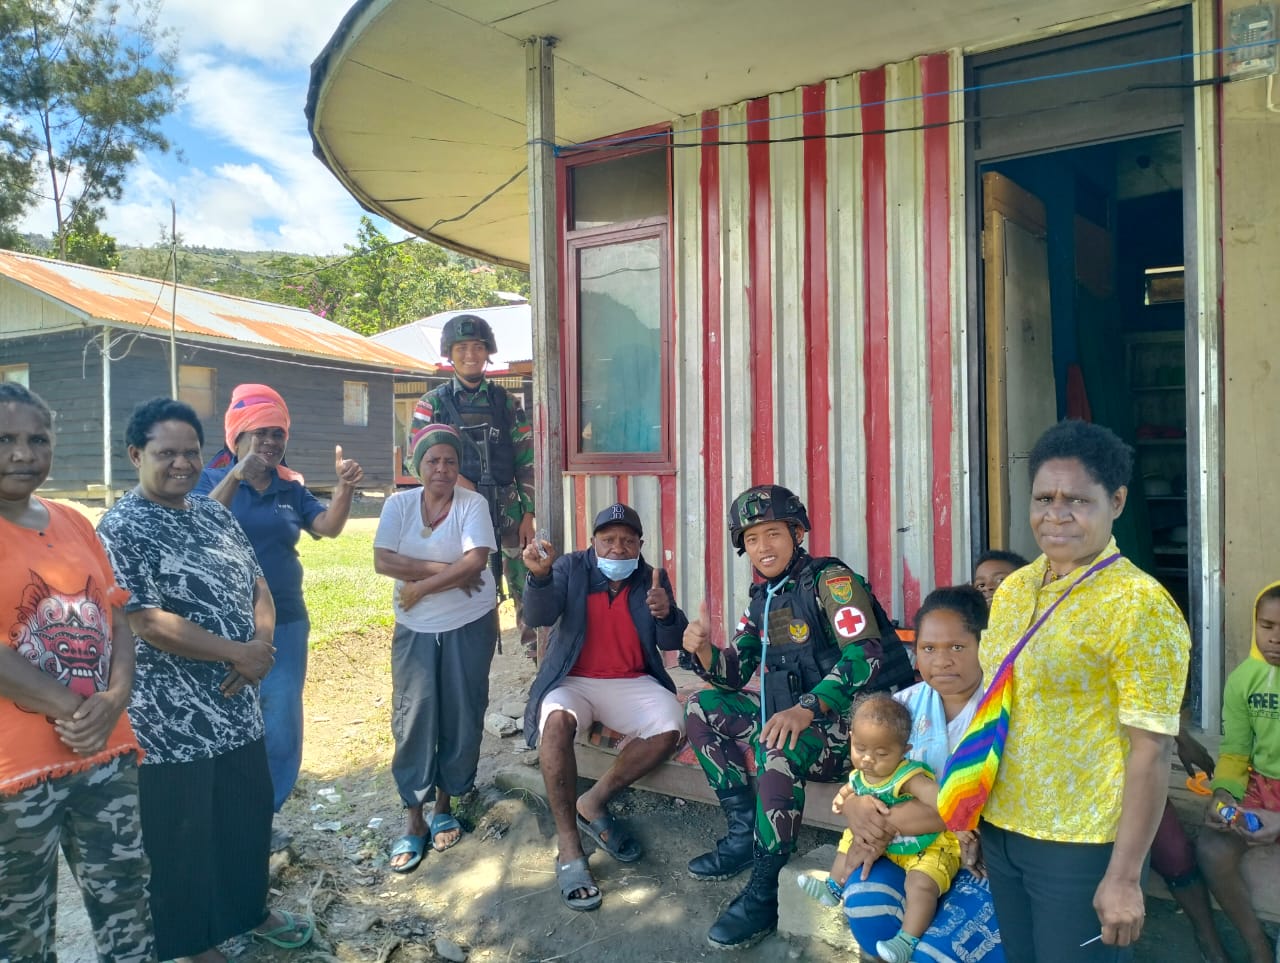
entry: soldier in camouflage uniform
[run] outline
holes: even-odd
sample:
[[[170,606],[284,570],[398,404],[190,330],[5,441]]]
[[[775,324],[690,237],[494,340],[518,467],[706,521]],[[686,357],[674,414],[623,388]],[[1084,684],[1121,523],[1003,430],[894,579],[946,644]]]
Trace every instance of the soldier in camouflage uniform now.
[[[777,929],[777,876],[792,851],[803,813],[805,780],[838,781],[848,773],[848,711],[857,693],[902,688],[915,681],[908,657],[890,622],[861,577],[836,558],[813,558],[802,547],[810,522],[801,500],[784,487],[767,485],[749,489],[734,500],[729,513],[730,537],[739,554],[747,554],[761,580],[751,588],[751,601],[730,645],[720,650],[711,645],[706,611],[686,629],[684,644],[695,672],[715,686],[692,697],[686,708],[687,736],[726,815],[729,831],[713,850],[690,861],[689,873],[698,879],[725,880],[752,866],[751,882],[711,927],[707,942],[719,949],[748,947]],[[742,744],[746,743],[756,757],[756,790],[750,788]],[[742,689],[763,662],[760,696]]]
[[[477,315],[461,314],[448,319],[442,331],[440,351],[453,365],[454,379],[424,395],[414,409],[410,438],[429,423],[444,423],[457,428],[465,441],[459,484],[481,492],[489,502],[500,552],[492,557],[498,582],[505,566],[507,594],[513,599],[523,647],[530,658],[536,658],[536,633],[524,622],[522,594],[527,572],[520,554],[534,536],[534,464],[532,431],[528,417],[506,390],[484,378],[490,356],[498,349],[490,324]]]

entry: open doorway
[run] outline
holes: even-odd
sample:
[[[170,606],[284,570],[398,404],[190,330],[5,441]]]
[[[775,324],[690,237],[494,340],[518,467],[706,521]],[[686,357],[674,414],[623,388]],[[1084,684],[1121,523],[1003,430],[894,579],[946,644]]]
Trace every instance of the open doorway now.
[[[1027,455],[1038,434],[1060,418],[1079,417],[1108,426],[1135,448],[1136,457],[1128,504],[1114,531],[1124,554],[1163,583],[1194,625],[1199,622],[1201,553],[1191,539],[1201,485],[1189,436],[1200,432],[1198,395],[1189,391],[1188,360],[1196,357],[1196,311],[1188,308],[1184,266],[1198,264],[1194,203],[1190,58],[1191,32],[1187,10],[1172,10],[972,57],[966,64],[973,124],[969,141],[972,295],[978,335],[970,355],[981,426],[974,454],[982,481],[976,491],[974,537],[980,545],[1038,555],[1030,530]],[[1191,689],[1198,714],[1203,641],[1196,637],[1192,652]]]

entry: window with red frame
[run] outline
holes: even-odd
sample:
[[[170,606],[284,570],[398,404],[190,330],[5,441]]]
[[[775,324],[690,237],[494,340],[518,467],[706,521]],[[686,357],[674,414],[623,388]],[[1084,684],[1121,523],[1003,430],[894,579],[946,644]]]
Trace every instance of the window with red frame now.
[[[670,208],[669,151],[663,146],[620,154],[600,151],[566,160],[563,173],[566,196],[564,243],[566,290],[565,370],[568,461],[569,470],[652,470],[670,468],[671,332],[669,248]]]

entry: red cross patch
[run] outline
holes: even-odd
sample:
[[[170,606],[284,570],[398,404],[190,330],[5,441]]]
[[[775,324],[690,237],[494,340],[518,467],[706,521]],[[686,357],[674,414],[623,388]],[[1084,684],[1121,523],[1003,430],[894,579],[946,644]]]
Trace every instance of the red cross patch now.
[[[866,625],[866,619],[863,613],[857,608],[853,606],[844,606],[837,611],[833,619],[833,625],[838,635],[843,638],[850,639],[856,638],[864,629]]]

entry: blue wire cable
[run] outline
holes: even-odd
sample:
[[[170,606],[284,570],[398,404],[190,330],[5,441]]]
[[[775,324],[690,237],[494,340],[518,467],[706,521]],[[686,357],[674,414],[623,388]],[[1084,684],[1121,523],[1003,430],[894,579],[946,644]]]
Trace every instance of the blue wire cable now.
[[[769,643],[769,613],[774,596],[780,591],[788,580],[785,578],[774,586],[766,586],[766,601],[764,606],[762,632],[761,631],[762,647],[760,666],[760,687],[761,721],[762,731],[767,721],[765,689],[766,666]]]

